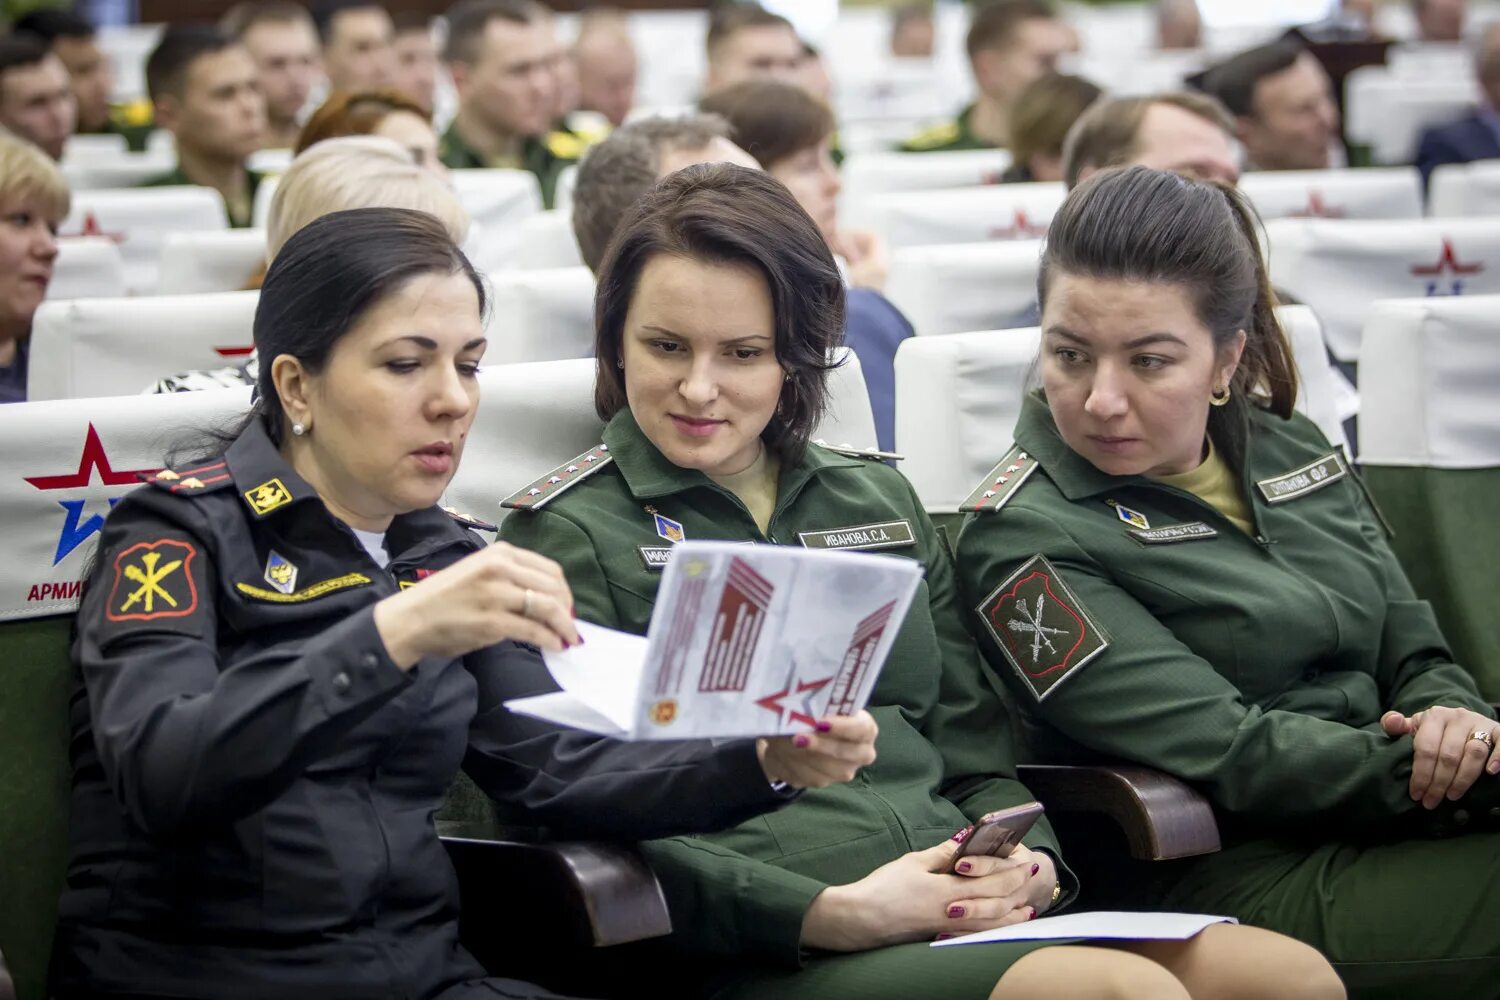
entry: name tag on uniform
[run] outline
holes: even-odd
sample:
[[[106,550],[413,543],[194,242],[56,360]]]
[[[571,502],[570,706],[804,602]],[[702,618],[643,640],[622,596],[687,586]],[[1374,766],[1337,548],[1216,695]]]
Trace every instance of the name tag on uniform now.
[[[645,569],[649,571],[660,571],[664,569],[673,550],[673,546],[638,546],[638,554]]]
[[[1332,453],[1310,464],[1281,476],[1258,481],[1256,485],[1268,504],[1276,504],[1295,499],[1334,483],[1347,475],[1348,469],[1341,455]]]
[[[1148,529],[1129,529],[1126,533],[1143,544],[1150,545],[1165,544],[1215,538],[1219,531],[1202,522],[1189,522],[1178,524],[1166,525]]]
[[[906,520],[895,521],[821,531],[799,532],[798,537],[804,547],[812,549],[875,550],[912,546],[916,542],[910,522]]]

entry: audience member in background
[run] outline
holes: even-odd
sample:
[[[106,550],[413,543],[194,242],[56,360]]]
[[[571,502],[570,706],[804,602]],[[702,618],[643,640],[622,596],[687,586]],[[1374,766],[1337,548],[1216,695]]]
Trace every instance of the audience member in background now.
[[[265,102],[258,88],[255,64],[244,45],[216,29],[205,27],[170,27],[148,59],[146,67],[147,86],[155,106],[155,121],[174,136],[179,164],[174,170],[146,181],[143,186],[201,185],[215,189],[223,198],[231,227],[250,227],[254,198],[261,176],[247,167],[248,158],[260,148],[266,124]]]
[[[572,49],[579,80],[580,108],[600,114],[614,126],[621,126],[635,103],[639,67],[637,53],[625,16],[618,11],[607,8],[591,8],[581,15],[578,35]]]
[[[393,47],[395,60],[394,87],[411,97],[431,115],[435,107],[439,66],[439,56],[430,17],[420,13],[408,13],[396,16]]]
[[[786,185],[799,205],[818,226],[831,250],[846,264],[850,287],[847,297],[844,341],[858,356],[874,414],[879,449],[886,452],[894,449],[894,356],[901,342],[914,334],[910,322],[882,294],[889,272],[889,252],[882,239],[872,232],[840,229],[837,214],[841,184],[830,146],[834,120],[827,106],[796,85],[770,80],[744,82],[717,92],[701,102],[702,110],[721,115],[729,122],[733,138],[773,177]]]
[[[25,401],[29,344],[33,316],[45,297],[58,251],[56,232],[69,211],[70,197],[66,183],[56,164],[28,142],[0,134],[0,403]]]
[[[1429,603],[1416,598],[1357,474],[1313,422],[1294,411],[1299,382],[1292,348],[1277,318],[1253,206],[1235,190],[1140,167],[1104,171],[1073,190],[1051,221],[1039,274],[1043,334],[1036,364],[1041,390],[1025,396],[1011,450],[960,508],[973,512],[958,542],[957,567],[968,624],[1020,713],[1030,758],[1042,762],[1111,759],[1153,767],[1190,784],[1211,802],[1225,845],[1221,852],[1154,867],[1142,886],[1141,908],[1222,914],[1298,939],[1328,955],[1356,1000],[1429,997],[1493,996],[1500,959],[1500,726],[1466,670],[1454,662]],[[1053,637],[1051,648],[1029,643],[1007,623],[1022,618]],[[1027,471],[999,482],[1018,459]]]
[[[16,20],[12,30],[17,34],[33,34],[43,39],[63,63],[69,75],[77,106],[76,134],[119,134],[125,138],[132,151],[143,151],[152,126],[150,101],[142,99],[118,106],[112,103],[114,79],[113,66],[98,44],[96,28],[88,19],[70,10],[44,8],[32,11]]]
[[[561,53],[549,11],[534,0],[462,0],[448,14],[448,37],[444,54],[459,100],[458,114],[441,141],[441,158],[451,169],[515,167],[528,170],[538,178],[545,207],[553,206],[558,175],[581,155],[583,144],[573,135],[551,132],[558,101],[557,61]]]
[[[305,8],[288,0],[240,3],[221,20],[220,28],[243,44],[256,64],[258,84],[266,103],[267,125],[263,140],[264,148],[287,149],[294,145],[300,130],[301,116],[312,91],[322,76],[318,37],[315,24]]]
[[[1340,117],[1328,75],[1314,55],[1293,41],[1280,41],[1243,52],[1204,73],[1200,87],[1223,103],[1236,118],[1236,133],[1246,152],[1248,170],[1326,169],[1341,164]]]
[[[67,72],[61,60],[51,52],[44,41],[33,35],[0,36],[0,128],[35,144],[55,160],[61,158],[68,139],[74,134],[76,119],[76,102]]]
[[[1104,93],[1101,89],[1082,77],[1060,74],[1049,74],[1028,85],[1018,97],[1011,121],[1011,142],[1012,164],[1001,177],[1002,183],[1025,182],[1055,182],[1063,179],[1063,146],[1072,124]]]
[[[416,164],[446,177],[449,171],[438,157],[438,138],[425,111],[405,92],[388,89],[383,91],[335,93],[309,117],[294,145],[294,153],[300,154],[311,146],[331,138],[352,135],[373,135],[392,140],[407,150]]]
[[[313,9],[322,48],[322,59],[330,90],[364,91],[391,86],[395,82],[394,27],[391,17],[383,7],[368,0],[322,0]]]
[[[584,263],[596,274],[620,221],[635,202],[663,178],[687,166],[700,163],[725,162],[753,168],[758,166],[755,159],[729,139],[729,125],[721,116],[698,113],[677,117],[651,117],[625,125],[591,148],[580,164],[571,211],[572,228]]]
[[[965,44],[979,95],[975,103],[964,109],[955,120],[935,126],[910,139],[901,149],[911,152],[1007,147],[1010,141],[1010,118],[1020,92],[1033,81],[1056,70],[1059,58],[1077,48],[1077,36],[1058,16],[1048,0],[996,0],[976,7]]]
[[[405,149],[390,140],[375,136],[348,135],[324,140],[296,156],[279,182],[271,202],[266,224],[266,264],[253,277],[247,287],[260,288],[267,269],[287,240],[300,229],[325,214],[357,208],[380,207],[405,208],[425,212],[437,218],[456,244],[465,242],[471,220],[451,188],[429,170],[418,167]],[[259,373],[259,359],[253,352],[244,364],[214,369],[181,372],[160,379],[147,392],[170,393],[255,384]]]
[[[1062,162],[1063,178],[1069,189],[1103,168],[1136,164],[1236,186],[1240,172],[1234,138],[1234,119],[1216,99],[1196,92],[1178,91],[1143,97],[1105,98],[1094,103],[1071,128],[1065,141]]]
[[[894,8],[891,14],[890,55],[899,58],[931,59],[935,45],[935,27],[932,8],[929,3],[907,3]]]
[[[790,21],[753,3],[735,3],[718,8],[711,13],[706,40],[707,70],[703,90],[705,96],[725,87],[747,80],[772,78],[800,84],[802,65],[805,54],[803,45]]]
[[[1475,61],[1477,77],[1482,95],[1479,108],[1458,121],[1425,130],[1419,143],[1415,162],[1422,174],[1424,185],[1428,184],[1433,170],[1440,165],[1500,158],[1500,23],[1488,27],[1481,37]]]
[[[1467,13],[1467,0],[1410,0],[1418,29],[1419,41],[1438,43],[1457,43],[1462,41]]]
[[[1156,0],[1156,26],[1157,48],[1163,50],[1196,49],[1202,47],[1202,19],[1196,0]]]

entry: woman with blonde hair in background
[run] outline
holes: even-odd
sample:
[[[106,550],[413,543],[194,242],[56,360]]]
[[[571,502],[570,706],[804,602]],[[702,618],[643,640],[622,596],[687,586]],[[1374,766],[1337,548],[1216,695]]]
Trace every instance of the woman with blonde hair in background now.
[[[0,134],[0,403],[25,401],[30,338],[33,316],[48,292],[58,252],[57,233],[70,208],[70,192],[59,168],[39,148],[23,140]]]

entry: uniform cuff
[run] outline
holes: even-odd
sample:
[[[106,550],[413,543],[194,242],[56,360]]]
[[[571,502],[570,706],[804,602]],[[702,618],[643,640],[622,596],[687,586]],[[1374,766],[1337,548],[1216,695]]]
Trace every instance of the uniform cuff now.
[[[393,691],[412,683],[413,678],[393,663],[373,621],[374,612],[372,607],[325,631],[309,645],[308,671],[320,702],[329,716],[334,716],[390,695]]]

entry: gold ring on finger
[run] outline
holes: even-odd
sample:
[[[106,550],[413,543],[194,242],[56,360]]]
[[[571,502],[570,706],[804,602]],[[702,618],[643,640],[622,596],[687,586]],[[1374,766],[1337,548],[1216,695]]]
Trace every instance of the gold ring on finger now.
[[[533,605],[535,595],[533,590],[525,588],[523,596],[523,604],[521,610],[521,616],[529,619],[532,617]]]
[[[1493,752],[1495,745],[1491,730],[1482,728],[1478,728],[1471,733],[1470,740],[1477,740],[1482,742]]]

